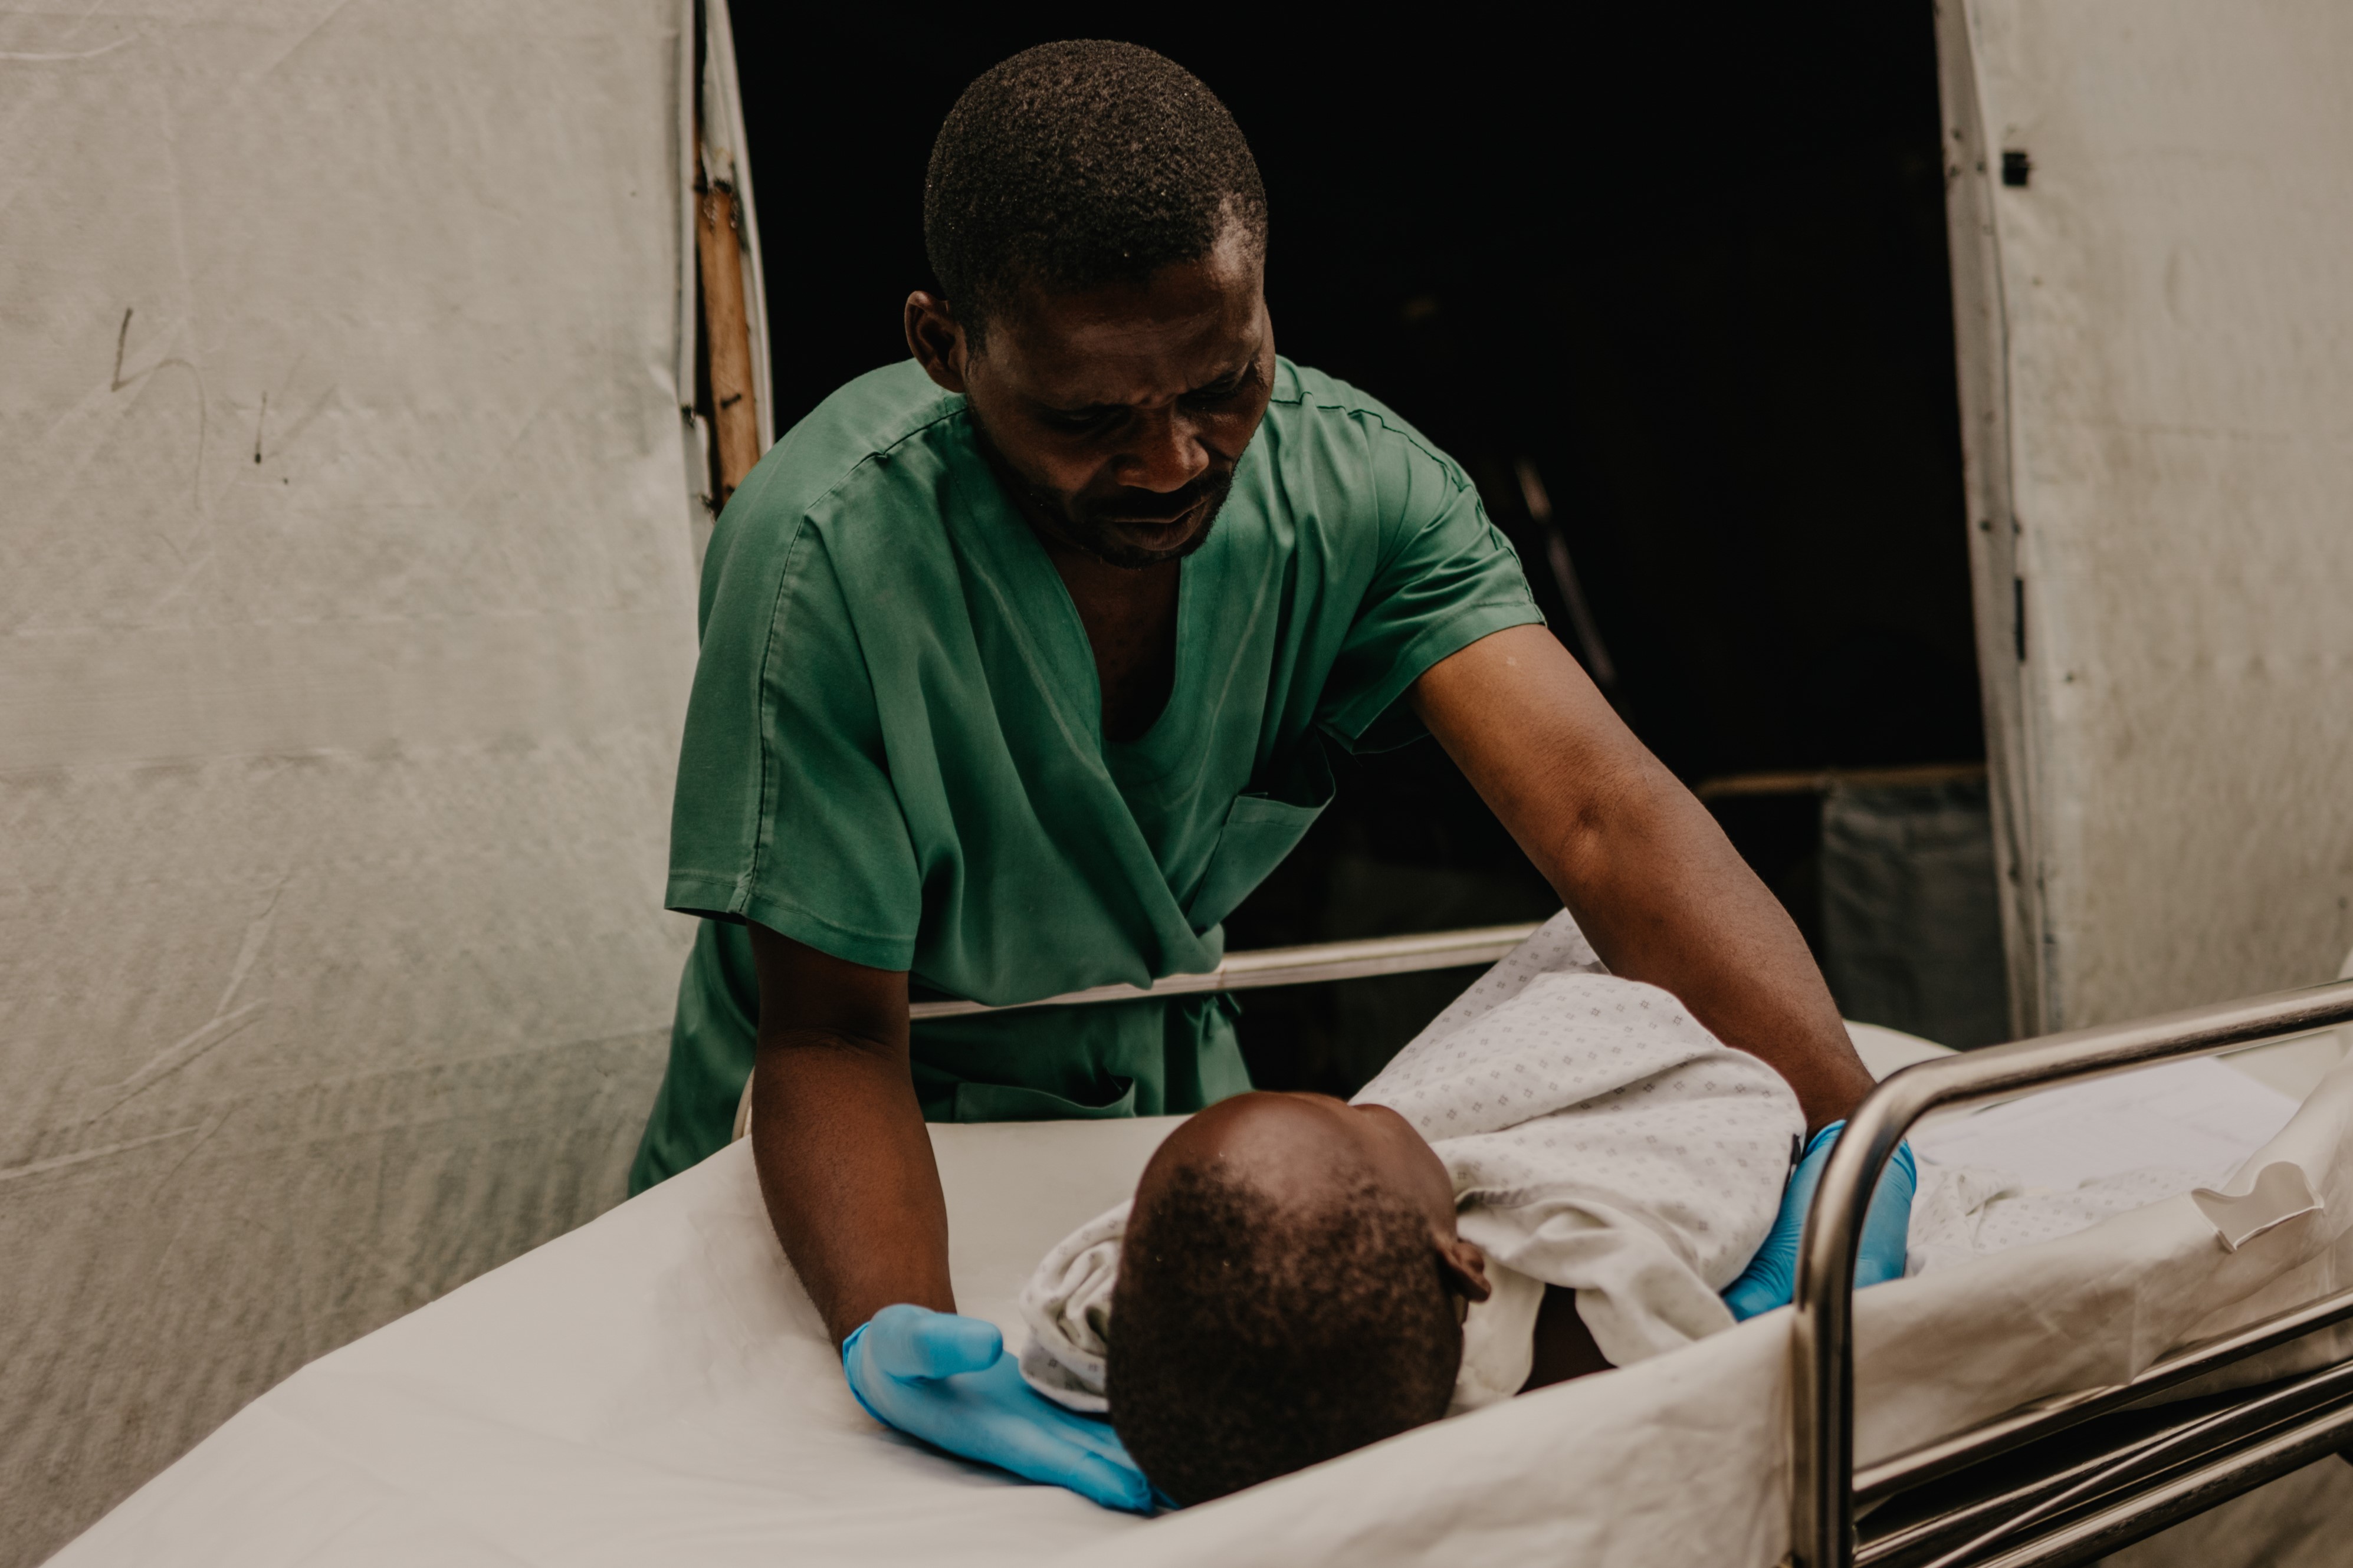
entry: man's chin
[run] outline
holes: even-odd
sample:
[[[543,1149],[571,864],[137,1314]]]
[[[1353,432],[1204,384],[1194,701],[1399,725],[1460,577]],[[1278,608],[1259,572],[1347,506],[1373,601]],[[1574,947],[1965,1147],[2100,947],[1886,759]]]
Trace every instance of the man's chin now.
[[[1086,548],[1111,564],[1139,569],[1183,558],[1205,542],[1211,512],[1207,508],[1168,525],[1152,525],[1131,522],[1102,522],[1090,528]]]
[[[1137,571],[1179,560],[1198,551],[1207,541],[1226,497],[1222,489],[1171,524],[1162,525],[1091,518],[1073,531],[1073,543],[1107,564]]]

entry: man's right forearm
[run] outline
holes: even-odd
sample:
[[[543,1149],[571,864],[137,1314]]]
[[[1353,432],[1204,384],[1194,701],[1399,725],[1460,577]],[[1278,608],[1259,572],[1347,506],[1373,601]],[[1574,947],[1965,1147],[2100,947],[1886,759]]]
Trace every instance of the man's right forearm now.
[[[948,1268],[946,1213],[937,1169],[903,1051],[819,1031],[785,1031],[772,1037],[764,1029],[754,1077],[751,1139],[763,1195],[780,1242],[837,1343],[885,1306],[905,1301],[944,1312],[955,1310]]]

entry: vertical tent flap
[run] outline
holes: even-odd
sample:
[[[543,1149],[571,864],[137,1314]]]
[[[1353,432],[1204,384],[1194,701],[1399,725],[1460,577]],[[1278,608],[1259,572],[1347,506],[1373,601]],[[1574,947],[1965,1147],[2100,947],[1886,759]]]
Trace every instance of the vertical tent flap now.
[[[2021,1033],[2073,1026],[2324,979],[2353,933],[2353,267],[2352,13],[2327,0],[2156,10],[2126,1],[1965,0],[1938,7],[1953,269],[1977,607],[2009,963]]]
[[[676,0],[200,3],[164,8],[0,7],[0,92],[10,141],[0,291],[0,1474],[32,1484],[0,1486],[0,1564],[32,1563],[293,1369],[616,1202],[659,1065],[688,922],[661,912],[669,797],[694,647],[691,514],[681,442],[682,124],[695,12]]]

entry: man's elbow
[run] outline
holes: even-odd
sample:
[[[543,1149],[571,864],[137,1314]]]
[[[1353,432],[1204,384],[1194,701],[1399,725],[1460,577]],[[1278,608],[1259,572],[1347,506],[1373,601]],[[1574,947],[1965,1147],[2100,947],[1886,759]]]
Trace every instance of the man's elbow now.
[[[1662,837],[1671,836],[1676,820],[1691,811],[1704,811],[1686,789],[1662,765],[1644,756],[1611,768],[1603,776],[1582,778],[1565,789],[1552,815],[1554,826],[1550,847],[1556,865],[1572,880],[1584,882],[1626,861],[1627,856],[1646,857],[1656,853]]]
[[[786,1063],[818,1058],[878,1060],[894,1066],[906,1064],[910,1054],[903,1031],[894,1032],[880,1026],[868,1030],[850,1026],[819,1026],[787,1025],[773,1028],[762,1027],[756,1038],[757,1061]]]

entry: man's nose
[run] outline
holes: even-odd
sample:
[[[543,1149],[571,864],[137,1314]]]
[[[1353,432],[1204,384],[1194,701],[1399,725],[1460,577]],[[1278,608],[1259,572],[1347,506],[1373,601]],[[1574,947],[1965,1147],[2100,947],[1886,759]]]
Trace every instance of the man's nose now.
[[[1132,427],[1135,435],[1119,458],[1116,476],[1124,485],[1161,493],[1176,491],[1206,471],[1210,464],[1209,455],[1191,423],[1175,406],[1148,411]]]

